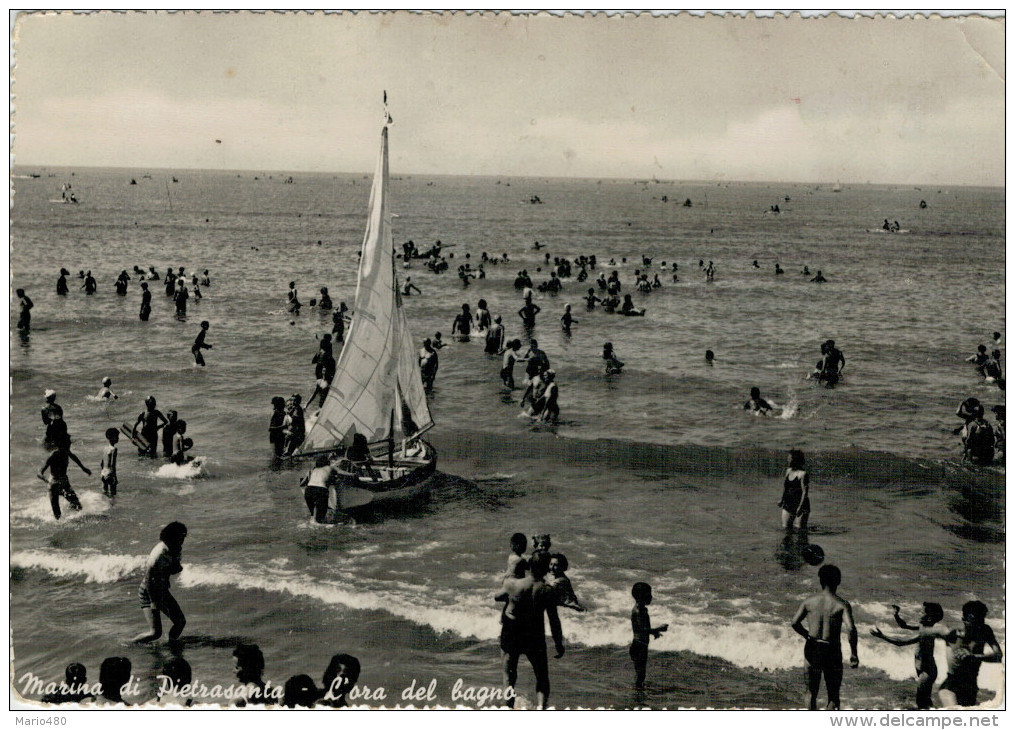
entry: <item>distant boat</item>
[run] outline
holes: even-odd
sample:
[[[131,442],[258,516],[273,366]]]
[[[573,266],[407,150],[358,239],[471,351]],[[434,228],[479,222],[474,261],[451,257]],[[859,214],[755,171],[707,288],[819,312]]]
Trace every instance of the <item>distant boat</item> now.
[[[832,188],[831,191],[835,193],[839,193],[842,192],[842,187],[838,180]]]
[[[436,470],[436,449],[419,437],[434,426],[427,402],[414,343],[402,305],[397,278],[388,197],[388,122],[382,128],[380,153],[369,202],[369,214],[360,260],[353,319],[336,366],[336,372],[326,399],[319,412],[308,420],[309,429],[297,453],[343,452],[352,442],[354,435],[363,434],[370,444],[373,462],[369,468],[339,456],[331,461],[338,475],[337,506],[339,510],[409,501],[430,495],[429,480]]]

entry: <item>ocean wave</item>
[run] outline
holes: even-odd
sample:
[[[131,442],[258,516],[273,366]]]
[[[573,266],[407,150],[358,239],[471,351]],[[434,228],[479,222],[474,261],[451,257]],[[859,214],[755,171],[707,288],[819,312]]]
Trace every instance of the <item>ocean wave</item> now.
[[[498,611],[489,588],[471,589],[447,588],[397,581],[364,579],[347,570],[327,580],[279,567],[227,565],[211,567],[186,563],[176,582],[181,587],[263,591],[311,599],[335,608],[383,612],[441,633],[493,642],[499,635]],[[668,624],[670,629],[649,645],[653,651],[686,652],[722,659],[741,667],[764,671],[797,669],[803,667],[803,644],[784,616],[742,621],[707,610],[688,610],[693,604],[708,607],[711,595],[693,588],[693,581],[667,576],[654,581],[656,599],[651,607],[653,625]],[[580,615],[561,609],[566,642],[589,647],[626,646],[631,641],[630,616],[632,601],[629,593],[589,579],[575,584],[579,597],[596,596],[591,611]],[[86,551],[29,550],[11,555],[11,567],[38,570],[57,577],[83,576],[86,583],[114,583],[130,577],[142,568],[145,557]],[[912,650],[898,649],[862,633],[859,641],[862,665],[880,670],[896,681],[913,678]],[[980,686],[997,690],[1004,675],[985,664]],[[946,666],[943,647],[939,647],[939,666]]]

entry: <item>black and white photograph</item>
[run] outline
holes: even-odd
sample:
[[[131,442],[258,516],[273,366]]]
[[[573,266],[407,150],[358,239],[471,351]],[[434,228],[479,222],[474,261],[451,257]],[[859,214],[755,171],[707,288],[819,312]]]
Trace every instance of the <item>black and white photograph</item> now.
[[[558,709],[992,711],[1005,707],[1005,13],[911,11],[63,11],[10,11],[9,504],[10,708],[23,713],[100,710]],[[697,713],[692,728],[724,720]]]

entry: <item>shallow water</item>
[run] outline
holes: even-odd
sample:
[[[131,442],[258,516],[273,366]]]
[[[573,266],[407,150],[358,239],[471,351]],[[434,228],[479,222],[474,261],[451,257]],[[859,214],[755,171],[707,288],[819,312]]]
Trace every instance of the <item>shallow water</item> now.
[[[460,304],[485,298],[513,336],[523,337],[513,276],[525,267],[537,282],[549,277],[533,240],[554,255],[596,254],[605,273],[616,267],[628,292],[643,255],[679,265],[679,281],[635,298],[644,319],[584,311],[584,286],[568,279],[560,296],[536,295],[541,312],[534,333],[559,375],[562,423],[550,428],[517,417],[519,392],[507,393],[478,341],[443,348],[432,406],[440,470],[429,504],[345,526],[310,526],[297,484],[306,464],[272,464],[266,431],[271,396],[312,391],[315,336],[330,330],[330,318],[307,306],[295,320],[284,310],[287,283],[296,280],[305,306],[321,286],[351,305],[370,180],[357,176],[260,174],[186,171],[144,178],[136,171],[92,169],[15,181],[11,276],[35,301],[31,337],[12,340],[11,557],[15,672],[56,679],[71,660],[85,663],[93,680],[105,655],[128,655],[144,684],[168,656],[167,648],[125,645],[144,625],[135,599],[140,564],[168,520],[181,519],[191,529],[175,591],[188,617],[184,654],[203,683],[229,683],[236,641],[258,642],[273,683],[304,671],[318,679],[332,653],[349,652],[363,660],[362,685],[387,688],[390,706],[408,683],[439,679],[438,700],[450,703],[453,682],[498,687],[500,679],[495,591],[511,532],[549,533],[571,562],[571,580],[590,613],[563,615],[568,654],[551,664],[554,704],[572,706],[802,707],[802,645],[788,625],[800,600],[818,587],[798,541],[783,542],[778,506],[786,448],[804,448],[812,478],[811,540],[844,572],[841,593],[852,601],[861,633],[861,669],[846,674],[844,705],[859,708],[898,707],[912,701],[911,653],[870,639],[867,628],[890,625],[892,602],[914,620],[922,600],[940,601],[954,626],[964,600],[984,599],[1003,645],[1004,473],[960,466],[953,410],[969,394],[989,405],[1004,403],[1004,392],[979,381],[963,359],[994,330],[1003,331],[1004,190],[855,187],[836,194],[813,186],[407,177],[392,180],[396,241],[454,244],[451,271],[438,277],[416,264],[407,272],[423,293],[405,300],[416,340],[449,329]],[[133,421],[149,393],[185,418],[204,468],[194,476],[135,456],[122,441],[119,495],[109,504],[96,478],[70,473],[86,510],[56,524],[36,473],[45,459],[39,410],[44,388],[56,389],[82,461],[97,468],[106,428]],[[112,292],[115,274],[134,265],[210,270],[212,281],[181,323],[155,281],[151,321],[139,322],[137,280],[123,299]],[[630,674],[630,585],[641,579],[654,585],[653,621],[672,626],[651,652],[648,693],[639,696],[614,677]],[[848,359],[843,383],[830,391],[804,379],[830,336]],[[511,258],[463,290],[453,271],[468,252],[474,265],[483,251]],[[54,295],[59,267],[93,270],[99,293]],[[788,418],[753,418],[740,408],[751,385],[787,408]],[[202,318],[210,321],[206,369],[195,367],[188,350]],[[620,376],[604,376],[600,352],[608,339],[627,366]],[[73,180],[81,206],[51,204],[64,179]],[[912,232],[898,236],[865,232],[887,216]],[[106,375],[121,399],[108,404],[91,400]],[[557,322],[568,302],[578,322],[566,338]],[[981,687],[1001,686],[997,667],[983,667]],[[716,282],[706,285],[698,260],[717,265]],[[818,286],[799,273],[804,264],[830,279]],[[532,676],[523,665],[518,689],[531,698]],[[46,605],[51,621],[37,622],[37,605]],[[703,363],[705,349],[716,351],[715,367]]]

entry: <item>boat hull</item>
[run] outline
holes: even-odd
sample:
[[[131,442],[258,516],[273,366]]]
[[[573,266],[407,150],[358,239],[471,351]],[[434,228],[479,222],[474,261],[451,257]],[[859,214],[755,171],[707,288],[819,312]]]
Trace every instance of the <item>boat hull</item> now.
[[[394,459],[394,474],[383,459],[378,459],[372,468],[373,476],[360,469],[355,469],[343,458],[335,463],[336,481],[339,497],[339,507],[342,511],[398,505],[429,498],[432,478],[436,470],[436,450],[422,439],[419,443],[423,448],[423,453],[410,459]]]

